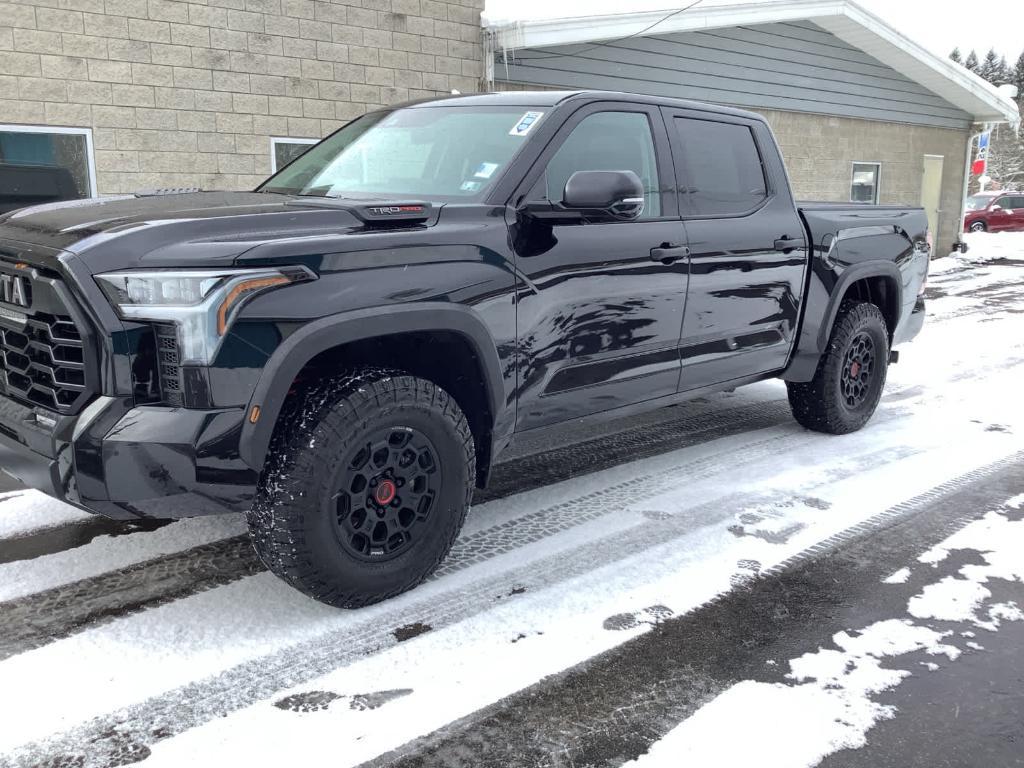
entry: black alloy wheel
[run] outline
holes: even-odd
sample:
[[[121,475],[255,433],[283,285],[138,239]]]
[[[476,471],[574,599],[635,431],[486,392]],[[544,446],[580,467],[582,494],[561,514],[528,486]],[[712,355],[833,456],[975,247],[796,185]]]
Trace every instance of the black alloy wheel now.
[[[409,549],[427,522],[441,492],[442,480],[437,450],[429,438],[411,427],[395,426],[376,430],[350,452],[340,472],[337,489],[331,498],[339,543],[355,559],[381,561],[397,557]]]
[[[859,407],[864,401],[870,391],[871,379],[875,361],[874,344],[871,337],[866,333],[862,332],[855,337],[847,350],[841,374],[840,385],[845,403],[851,409]]]

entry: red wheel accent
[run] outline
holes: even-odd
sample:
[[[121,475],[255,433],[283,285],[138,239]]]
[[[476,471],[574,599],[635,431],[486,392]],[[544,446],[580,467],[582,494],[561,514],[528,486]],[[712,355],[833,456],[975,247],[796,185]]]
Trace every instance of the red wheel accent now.
[[[851,365],[850,370],[850,374],[851,378],[856,378],[859,376],[861,369],[861,364],[855,360]]]
[[[374,497],[378,504],[385,506],[390,503],[395,497],[397,493],[397,488],[395,483],[391,480],[385,479],[380,482],[378,486],[374,489]]]

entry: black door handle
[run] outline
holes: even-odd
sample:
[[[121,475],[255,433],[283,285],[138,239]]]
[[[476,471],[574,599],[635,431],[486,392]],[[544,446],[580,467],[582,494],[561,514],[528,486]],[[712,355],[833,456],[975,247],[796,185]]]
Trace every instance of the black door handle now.
[[[795,249],[800,248],[802,244],[800,240],[795,239],[785,236],[774,241],[774,250],[788,253]]]
[[[688,247],[669,244],[664,244],[660,247],[650,249],[650,258],[655,261],[659,261],[667,266],[682,258],[689,256],[690,252]]]

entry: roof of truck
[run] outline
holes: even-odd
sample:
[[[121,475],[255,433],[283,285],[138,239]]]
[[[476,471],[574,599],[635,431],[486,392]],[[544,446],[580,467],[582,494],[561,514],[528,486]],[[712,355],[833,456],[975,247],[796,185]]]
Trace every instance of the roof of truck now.
[[[632,103],[658,105],[738,116],[765,122],[765,118],[758,113],[719,105],[682,99],[614,91],[592,90],[523,90],[460,95],[456,94],[437,97],[430,97],[397,105],[396,108],[429,108],[433,106],[500,106],[553,107],[570,100],[593,101],[620,101]]]

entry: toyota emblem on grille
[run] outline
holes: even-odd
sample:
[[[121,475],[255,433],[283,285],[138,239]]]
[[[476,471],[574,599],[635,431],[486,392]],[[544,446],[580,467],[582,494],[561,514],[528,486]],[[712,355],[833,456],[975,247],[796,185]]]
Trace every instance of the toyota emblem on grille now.
[[[29,300],[30,294],[25,280],[20,276],[0,273],[0,299],[4,302],[25,308],[29,307]]]

